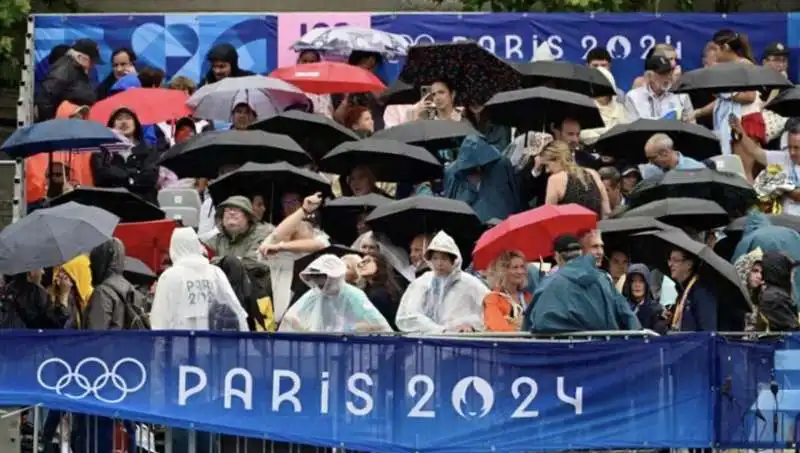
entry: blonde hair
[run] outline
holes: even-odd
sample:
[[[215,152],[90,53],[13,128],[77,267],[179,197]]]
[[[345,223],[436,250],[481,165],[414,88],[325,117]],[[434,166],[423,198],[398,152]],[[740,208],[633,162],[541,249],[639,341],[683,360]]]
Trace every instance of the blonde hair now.
[[[503,288],[510,265],[512,260],[518,258],[525,261],[525,256],[520,250],[506,250],[499,255],[495,260],[491,262],[486,272],[486,278],[490,288]],[[522,286],[526,286],[526,282],[523,282]]]
[[[660,43],[655,45],[653,55],[665,55],[663,56],[674,55],[677,59],[677,52],[675,48],[671,45],[666,43]]]
[[[194,93],[196,89],[196,85],[194,81],[184,76],[176,76],[169,82],[168,88],[174,90],[185,91],[190,95]]]
[[[578,166],[575,161],[573,154],[568,145],[565,141],[557,140],[547,145],[542,152],[542,157],[544,161],[558,162],[564,169],[567,174],[577,177],[584,187],[587,188],[589,183],[585,170]]]

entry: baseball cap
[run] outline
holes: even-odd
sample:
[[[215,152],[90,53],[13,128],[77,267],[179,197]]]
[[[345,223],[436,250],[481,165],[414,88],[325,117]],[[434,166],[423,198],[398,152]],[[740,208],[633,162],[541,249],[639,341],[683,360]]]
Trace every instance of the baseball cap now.
[[[627,166],[623,171],[621,175],[624,177],[634,174],[636,174],[640,177],[641,177],[641,173],[637,166]]]
[[[72,45],[72,49],[76,51],[87,55],[95,63],[102,63],[102,60],[100,56],[98,45],[96,42],[90,39],[79,39]]]
[[[662,75],[671,73],[673,69],[672,65],[669,59],[664,56],[658,55],[654,55],[647,59],[645,65],[645,69],[649,71],[653,71],[658,74]]]
[[[582,247],[577,238],[572,235],[566,234],[557,237],[553,244],[554,251],[560,253],[581,250]]]
[[[773,56],[783,56],[785,57],[789,55],[789,50],[783,43],[779,42],[772,42],[765,48],[762,59]]]

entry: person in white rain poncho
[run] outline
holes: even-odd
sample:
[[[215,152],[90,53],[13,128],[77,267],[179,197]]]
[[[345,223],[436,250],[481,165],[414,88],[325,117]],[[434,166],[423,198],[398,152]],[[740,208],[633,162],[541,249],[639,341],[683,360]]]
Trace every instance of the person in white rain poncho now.
[[[467,332],[483,330],[483,299],[489,292],[488,288],[477,278],[461,270],[462,258],[455,241],[442,230],[431,241],[425,251],[424,257],[431,269],[411,283],[402,297],[396,319],[397,328],[403,332],[418,333]]]
[[[175,228],[172,234],[169,253],[173,265],[158,278],[150,317],[151,329],[160,329],[234,330],[239,331],[247,331],[247,314],[239,302],[224,272],[218,267],[210,263],[195,231],[190,227]]]
[[[300,277],[310,288],[286,313],[279,328],[279,332],[391,332],[392,330],[388,322],[372,304],[363,291],[345,282],[346,266],[341,259],[331,254],[325,254],[316,259],[300,273]]]

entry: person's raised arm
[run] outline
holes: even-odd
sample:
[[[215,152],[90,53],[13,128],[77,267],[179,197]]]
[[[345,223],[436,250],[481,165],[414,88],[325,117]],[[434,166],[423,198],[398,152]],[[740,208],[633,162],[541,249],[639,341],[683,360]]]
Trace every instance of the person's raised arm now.
[[[740,119],[734,115],[728,116],[732,136],[737,135],[739,138],[737,149],[751,157],[760,164],[764,166],[768,165],[767,160],[767,153],[753,140],[745,133]]]

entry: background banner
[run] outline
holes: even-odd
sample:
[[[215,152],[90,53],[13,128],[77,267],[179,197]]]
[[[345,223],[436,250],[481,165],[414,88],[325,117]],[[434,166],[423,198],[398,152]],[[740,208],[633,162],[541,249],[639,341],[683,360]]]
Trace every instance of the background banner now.
[[[215,44],[229,42],[238,47],[241,67],[260,73],[267,73],[280,65],[294,64],[296,55],[287,48],[306,31],[315,27],[348,24],[374,27],[403,35],[413,44],[471,39],[476,40],[499,56],[517,61],[530,61],[538,44],[545,41],[550,44],[556,57],[581,64],[587,52],[594,47],[604,47],[614,56],[613,70],[619,87],[628,88],[635,77],[643,72],[643,57],[652,46],[660,42],[669,42],[677,48],[684,71],[700,67],[703,47],[716,30],[727,28],[748,33],[758,60],[767,44],[774,41],[788,42],[791,46],[800,45],[797,32],[787,32],[789,21],[796,22],[795,16],[780,13],[756,14],[574,14],[397,14],[387,15],[367,13],[283,13],[278,15],[230,14],[93,15],[35,16],[35,46],[38,78],[43,77],[45,67],[42,63],[55,45],[74,42],[77,38],[86,37],[97,40],[106,63],[97,68],[97,78],[105,77],[110,70],[109,60],[112,50],[124,47],[132,48],[140,57],[140,66],[150,65],[165,69],[169,78],[179,73],[198,81],[207,70],[206,53]],[[390,63],[384,72],[392,79],[399,69],[398,63]]]
[[[713,446],[715,399],[711,361],[718,339],[702,334],[658,338],[586,342],[533,342],[486,340],[456,340],[382,337],[347,337],[300,335],[239,335],[166,332],[6,332],[0,332],[0,405],[41,404],[46,407],[232,434],[311,444],[320,444],[361,451],[402,452],[520,452],[535,446],[537,451],[620,448],[705,447]]]
[[[374,28],[404,35],[412,44],[466,40],[475,40],[501,58],[517,61],[531,61],[535,50],[542,42],[548,42],[556,58],[584,64],[586,55],[590,50],[597,47],[606,48],[614,59],[612,69],[618,86],[627,90],[635,78],[643,73],[645,55],[657,43],[669,43],[675,47],[685,71],[702,67],[702,52],[705,45],[718,29],[728,28],[747,33],[759,61],[763,50],[768,44],[775,41],[786,42],[787,15],[779,13],[771,14],[662,14],[657,16],[650,14],[538,14],[497,13],[493,14],[406,14],[373,16],[372,23]]]

